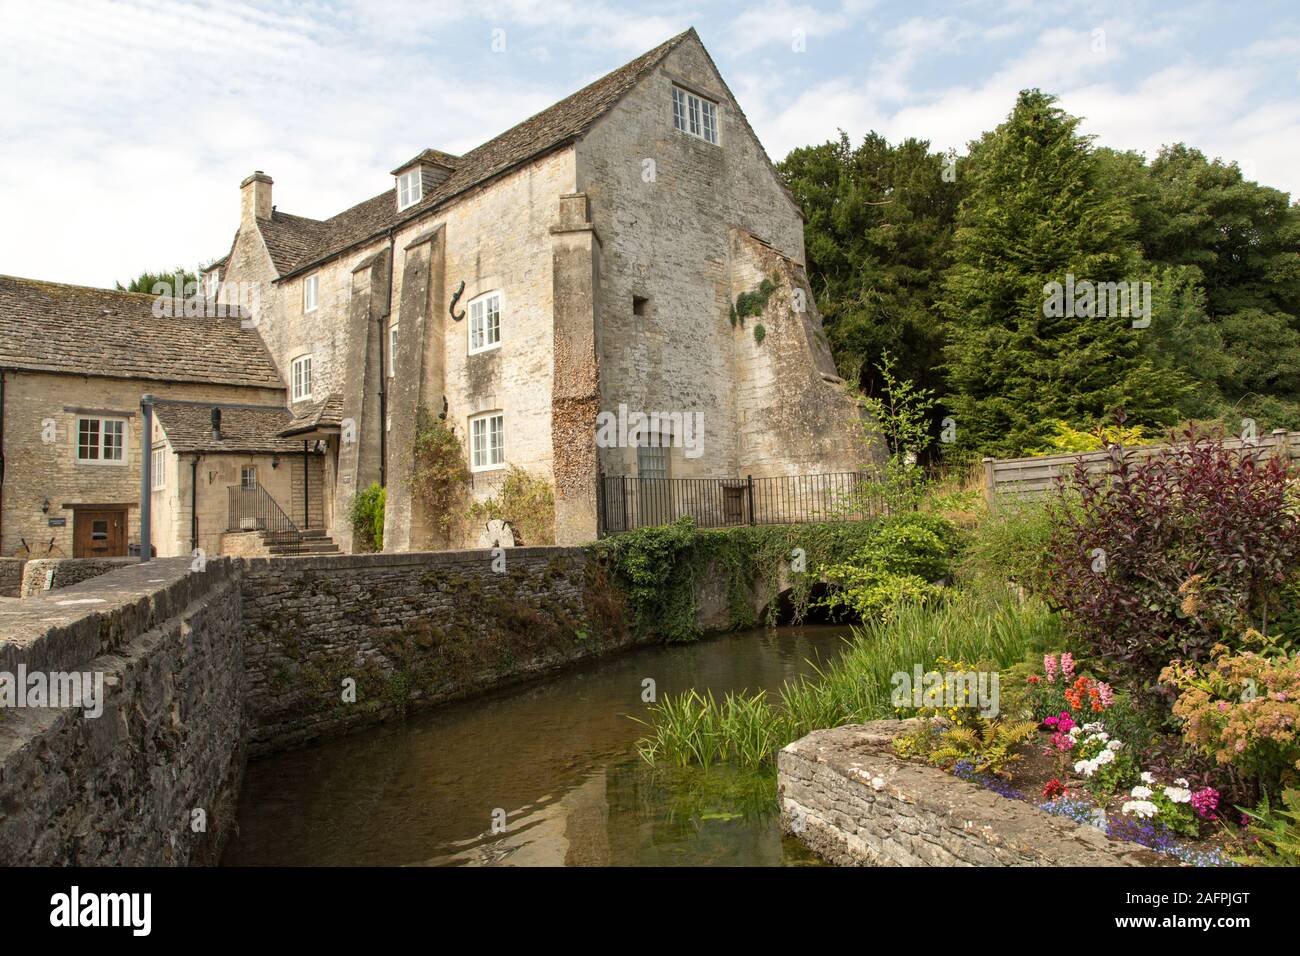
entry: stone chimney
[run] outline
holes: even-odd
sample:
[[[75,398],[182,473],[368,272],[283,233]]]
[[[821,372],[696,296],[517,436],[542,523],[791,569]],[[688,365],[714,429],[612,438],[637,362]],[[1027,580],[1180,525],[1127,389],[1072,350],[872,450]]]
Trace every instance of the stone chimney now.
[[[241,182],[241,224],[253,224],[254,218],[262,219],[270,218],[272,210],[272,190],[273,180],[259,169]]]

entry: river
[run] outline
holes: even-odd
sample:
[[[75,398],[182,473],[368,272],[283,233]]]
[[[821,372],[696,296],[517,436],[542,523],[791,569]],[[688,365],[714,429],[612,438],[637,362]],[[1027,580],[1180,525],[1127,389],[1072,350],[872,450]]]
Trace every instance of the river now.
[[[643,681],[653,679],[658,695],[686,691],[777,690],[783,682],[837,657],[849,630],[841,625],[743,631],[690,644],[640,648],[525,685],[421,713],[408,719],[249,763],[238,811],[238,831],[228,843],[222,862],[228,865],[618,865],[767,866],[815,864],[813,855],[779,831],[772,777],[727,770],[654,771],[636,753],[635,743],[644,731],[631,717],[644,717]]]

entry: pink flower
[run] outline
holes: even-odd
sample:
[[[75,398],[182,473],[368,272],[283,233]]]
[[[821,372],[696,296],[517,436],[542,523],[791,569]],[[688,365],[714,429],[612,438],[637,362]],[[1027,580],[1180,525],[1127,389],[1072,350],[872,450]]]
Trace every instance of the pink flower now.
[[[1112,706],[1114,702],[1114,695],[1112,687],[1108,684],[1100,681],[1097,685],[1101,703],[1103,708],[1108,708]]]
[[[1049,682],[1054,682],[1056,679],[1056,659],[1054,655],[1044,655],[1043,660],[1043,664],[1046,675]]]
[[[1074,661],[1071,653],[1067,652],[1061,654],[1060,659],[1061,669],[1064,677],[1067,681],[1072,679],[1074,675]]]
[[[1211,787],[1207,787],[1191,794],[1190,803],[1201,817],[1206,818],[1214,816],[1220,797],[1219,791]]]

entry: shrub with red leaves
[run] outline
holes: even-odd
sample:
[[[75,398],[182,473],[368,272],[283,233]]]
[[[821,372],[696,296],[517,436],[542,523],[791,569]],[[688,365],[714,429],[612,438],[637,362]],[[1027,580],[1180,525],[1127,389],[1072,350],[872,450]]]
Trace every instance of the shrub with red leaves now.
[[[1207,436],[1189,429],[1161,454],[1146,459],[1114,446],[1106,474],[1089,474],[1081,458],[1050,506],[1054,526],[1045,560],[1046,598],[1060,609],[1073,636],[1103,660],[1112,677],[1133,690],[1153,689],[1162,668],[1172,659],[1203,661],[1217,641],[1236,647],[1248,626],[1265,631],[1282,585],[1297,571],[1300,554],[1300,524],[1288,484],[1287,462],[1257,448],[1228,448],[1220,435]]]

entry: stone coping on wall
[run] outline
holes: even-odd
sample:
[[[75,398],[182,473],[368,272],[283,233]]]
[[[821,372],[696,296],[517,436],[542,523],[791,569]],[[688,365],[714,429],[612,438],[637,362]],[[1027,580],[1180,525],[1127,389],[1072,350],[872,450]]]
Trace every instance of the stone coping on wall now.
[[[112,558],[62,558],[54,559],[44,558],[28,560],[24,568],[19,595],[26,598],[51,590],[67,587],[120,568],[140,563],[138,557],[116,557]],[[52,585],[47,589],[46,582],[51,581]]]
[[[840,865],[911,866],[1173,866],[1176,862],[1132,843],[1111,839],[1098,829],[1043,812],[1027,802],[1006,798],[931,766],[903,760],[894,754],[891,741],[900,733],[915,726],[915,721],[884,720],[814,732],[785,747],[778,756],[778,788],[782,830],[797,837],[826,861]]]
[[[341,571],[362,568],[400,567],[413,565],[431,567],[490,563],[495,556],[495,549],[468,549],[444,551],[422,551],[259,557],[242,558],[245,569],[253,573],[271,571],[278,573],[295,570]],[[528,546],[504,549],[508,560],[568,556],[578,557],[585,553],[583,548],[564,546]]]
[[[145,563],[136,562],[68,587],[42,593],[20,601],[0,603],[0,671],[15,672],[20,662],[30,671],[71,671],[177,614],[236,572],[231,561],[218,558],[209,559],[203,571],[193,571],[191,557],[155,559]]]

